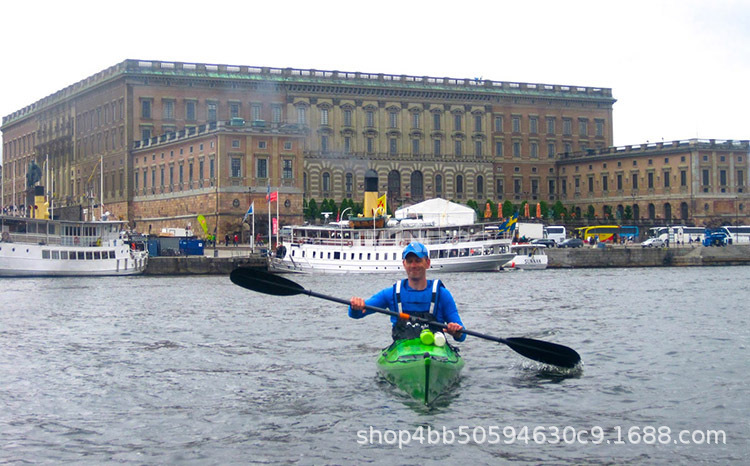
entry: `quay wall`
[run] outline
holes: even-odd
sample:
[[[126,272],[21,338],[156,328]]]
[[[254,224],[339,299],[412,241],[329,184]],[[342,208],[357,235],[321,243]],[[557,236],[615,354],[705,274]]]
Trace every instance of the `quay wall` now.
[[[667,248],[642,248],[638,246],[623,247],[607,245],[606,247],[586,247],[570,249],[566,248],[547,249],[548,261],[548,268],[623,267],[699,266],[726,265],[750,265],[750,245],[731,245],[723,247],[684,246]]]
[[[733,265],[750,265],[750,245],[733,245],[722,247],[687,246],[667,248],[642,248],[638,246],[623,247],[606,245],[606,247],[586,247],[571,249],[547,249],[549,260],[548,268],[586,268],[631,267],[698,266]],[[229,256],[225,250],[217,257],[199,256],[150,257],[145,275],[175,275],[228,274],[238,266],[266,269],[266,259],[258,253],[240,253]]]
[[[241,257],[219,257],[197,256],[155,257],[150,257],[145,271],[145,275],[191,275],[212,274],[227,275],[234,269],[239,266],[266,269],[266,259],[258,254]]]

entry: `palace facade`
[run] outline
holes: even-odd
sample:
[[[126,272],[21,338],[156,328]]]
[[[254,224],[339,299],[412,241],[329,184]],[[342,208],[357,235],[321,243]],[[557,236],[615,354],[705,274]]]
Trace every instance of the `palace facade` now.
[[[92,207],[100,202],[115,216],[132,221],[140,231],[194,224],[197,214],[212,220],[219,236],[236,228],[252,202],[260,225],[267,213],[266,192],[279,191],[281,224],[301,222],[302,199],[362,200],[365,170],[375,169],[391,206],[438,196],[459,201],[563,202],[567,207],[586,210],[592,204],[597,212],[616,212],[624,205],[636,206],[641,217],[683,218],[693,222],[745,208],[747,177],[747,143],[683,142],[624,149],[613,148],[612,91],[605,88],[369,73],[131,60],[125,60],[3,118],[3,206],[23,204],[26,169],[32,160],[50,172],[55,205]],[[685,155],[657,155],[681,150]]]

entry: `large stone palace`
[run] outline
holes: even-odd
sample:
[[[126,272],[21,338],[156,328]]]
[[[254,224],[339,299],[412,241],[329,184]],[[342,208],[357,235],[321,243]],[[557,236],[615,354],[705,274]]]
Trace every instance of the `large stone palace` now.
[[[3,117],[3,208],[24,204],[25,175],[32,160],[43,167],[56,207],[83,206],[87,212],[107,211],[134,224],[141,231],[194,224],[197,215],[203,215],[220,236],[237,229],[250,204],[254,204],[258,225],[265,224],[267,192],[277,192],[281,224],[300,223],[303,199],[362,200],[365,170],[375,170],[391,207],[438,196],[459,201],[561,202],[579,217],[592,207],[599,217],[620,216],[628,208],[636,219],[702,224],[715,219],[747,222],[748,141],[687,140],[613,148],[612,91],[607,88],[388,74],[130,60],[126,60]]]

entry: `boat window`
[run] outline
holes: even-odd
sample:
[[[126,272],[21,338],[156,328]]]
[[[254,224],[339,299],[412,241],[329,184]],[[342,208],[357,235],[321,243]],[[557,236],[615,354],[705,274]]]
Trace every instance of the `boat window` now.
[[[429,253],[430,259],[434,259],[438,257],[438,251],[436,250],[431,250]]]
[[[78,260],[85,260],[85,255],[83,251],[79,251],[78,253],[77,251]]]
[[[87,251],[86,254],[86,259],[88,260],[92,260],[93,258],[93,253],[91,251]]]
[[[340,258],[340,253],[338,252],[334,252],[334,259],[339,260]]]
[[[367,260],[369,261],[371,258],[371,253],[367,253]]]
[[[56,226],[54,223],[50,223],[49,225],[48,223],[48,230],[49,234],[53,235],[55,234]]]
[[[51,258],[50,251],[48,250],[42,250],[42,258],[45,259],[49,259]]]
[[[100,251],[95,251],[93,254],[94,259],[97,260],[101,260],[101,256]]]
[[[109,253],[109,258],[111,259],[115,259],[116,257],[115,251],[114,250],[110,250]]]
[[[312,251],[312,258],[315,259],[316,257],[316,251]]]
[[[68,251],[60,251],[60,259],[63,260],[68,260]]]
[[[450,252],[449,256],[452,257],[457,257],[458,255],[458,250],[456,249],[451,249]]]
[[[69,259],[72,260],[76,260],[76,252],[74,251],[70,251],[69,254]]]
[[[59,260],[60,258],[60,251],[55,250],[51,252],[53,261],[54,260]]]
[[[375,253],[375,259],[376,261],[379,260],[379,253]]]
[[[363,258],[363,253],[359,253],[359,260],[361,261]]]

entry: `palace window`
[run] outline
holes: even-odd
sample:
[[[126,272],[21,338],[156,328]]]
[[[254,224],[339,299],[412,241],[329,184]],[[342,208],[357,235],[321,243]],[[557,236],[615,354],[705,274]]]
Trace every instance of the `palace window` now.
[[[293,179],[293,160],[287,159],[283,159],[282,177],[285,179]]]
[[[503,130],[503,117],[499,115],[494,117],[494,131],[497,132],[502,132]]]
[[[265,158],[259,158],[256,162],[256,178],[264,179],[268,177],[268,160]]]

